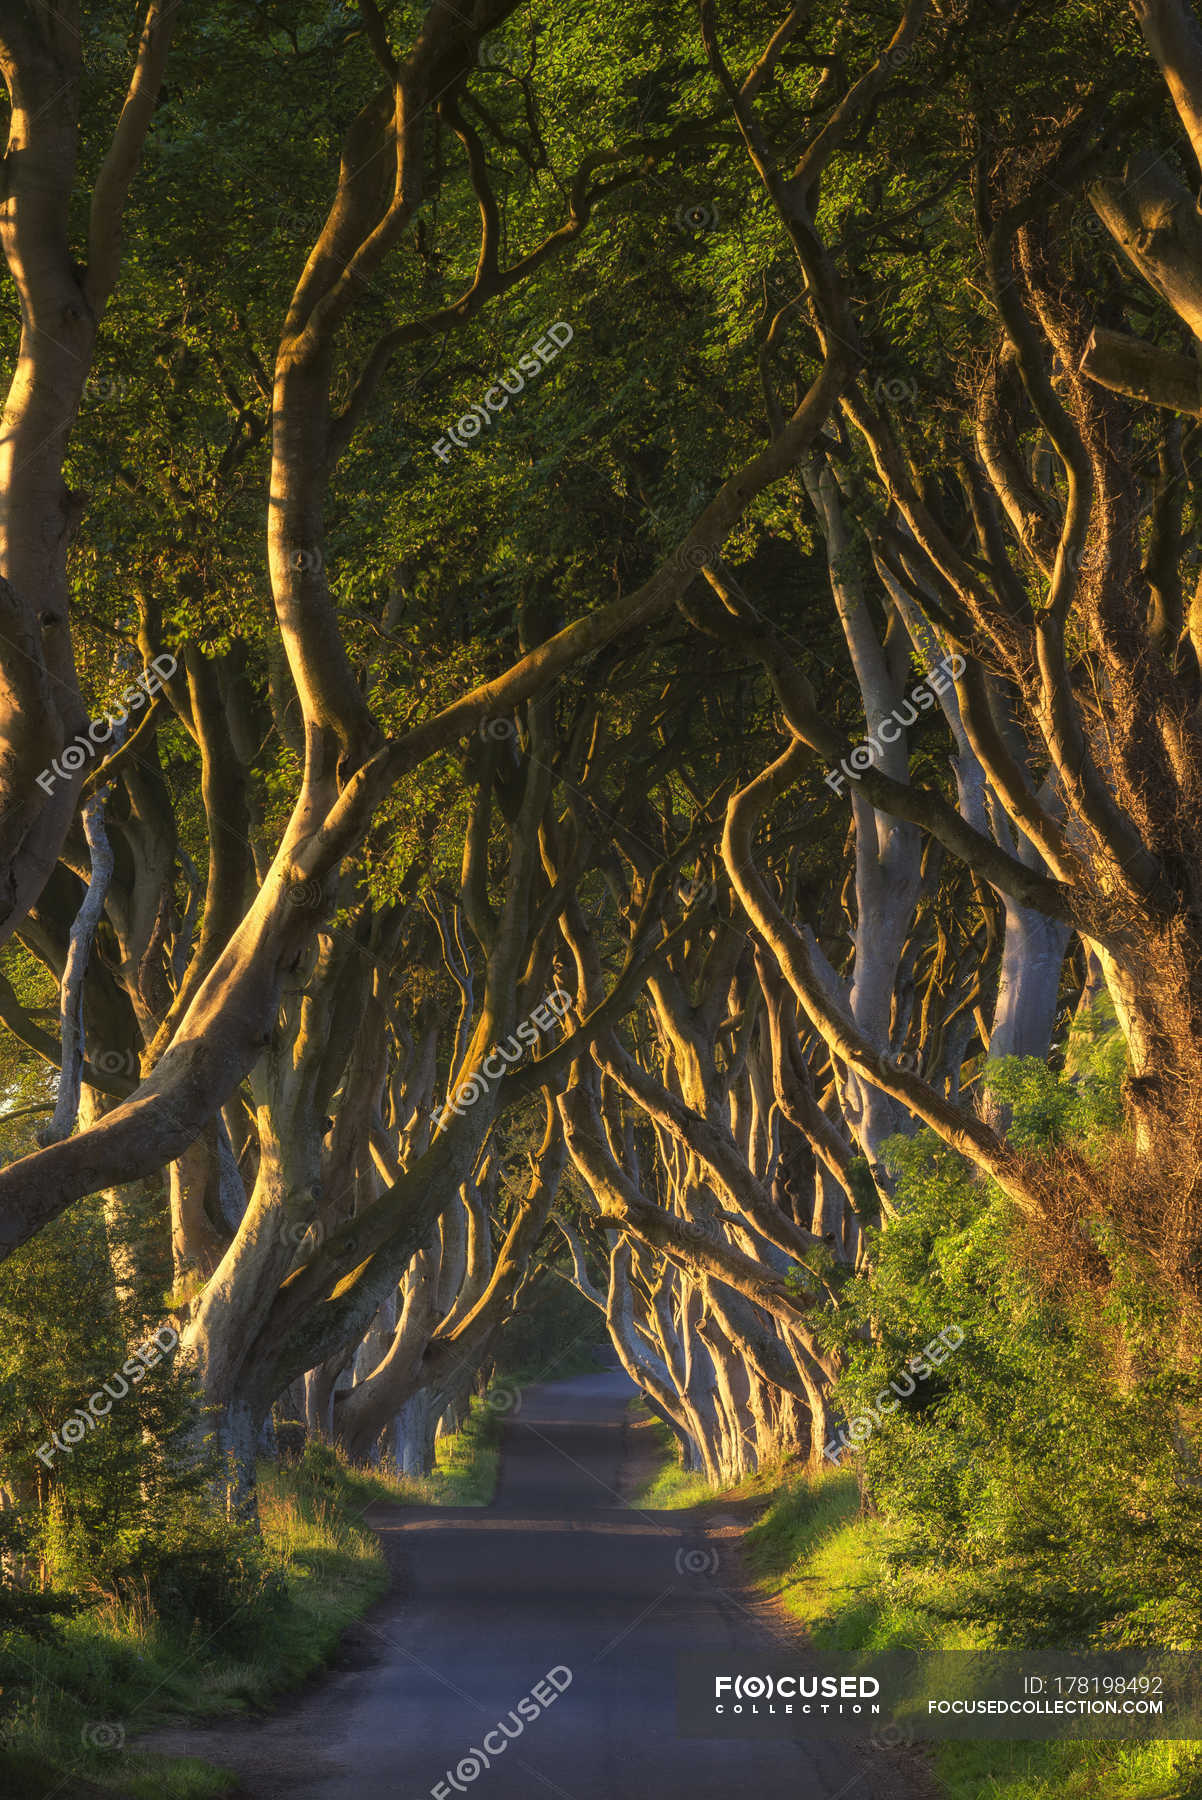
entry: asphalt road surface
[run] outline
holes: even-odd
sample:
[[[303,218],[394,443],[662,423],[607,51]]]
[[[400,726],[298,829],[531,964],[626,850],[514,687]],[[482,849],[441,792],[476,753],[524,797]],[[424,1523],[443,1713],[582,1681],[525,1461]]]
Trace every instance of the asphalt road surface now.
[[[739,1585],[733,1535],[703,1530],[696,1514],[631,1511],[618,1498],[624,1411],[635,1390],[622,1374],[592,1375],[528,1390],[505,1426],[498,1496],[488,1509],[390,1509],[373,1519],[394,1569],[394,1589],[344,1641],[344,1664],[266,1720],[158,1733],[140,1747],[198,1756],[237,1772],[242,1794],[264,1800],[452,1800],[469,1792],[474,1800],[883,1800],[920,1800],[930,1791],[915,1761],[826,1738],[791,1743],[680,1738],[675,1731],[675,1657],[681,1650],[714,1648],[762,1655],[789,1647],[774,1609],[754,1601]]]

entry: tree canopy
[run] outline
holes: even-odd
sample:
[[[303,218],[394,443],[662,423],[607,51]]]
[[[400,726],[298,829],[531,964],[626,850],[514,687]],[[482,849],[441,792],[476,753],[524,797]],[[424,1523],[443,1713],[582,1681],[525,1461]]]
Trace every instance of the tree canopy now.
[[[44,1418],[164,1319],[180,1334],[179,1383],[111,1440],[112,1482],[133,1480],[143,1430],[204,1490],[182,1442],[193,1384],[243,1514],[254,1516],[254,1456],[273,1420],[417,1472],[557,1282],[596,1320],[690,1464],[723,1483],[791,1455],[817,1469],[848,1450],[847,1426],[918,1344],[955,1324],[970,1343],[867,1452],[875,1489],[938,1558],[948,1515],[1004,1542],[1001,1617],[1024,1630],[1030,1549],[962,1486],[964,1458],[1002,1447],[1016,1492],[1035,1483],[1002,1397],[1013,1344],[1051,1343],[1066,1380],[1087,1365],[1091,1308],[1107,1319],[1093,1470],[1076,1476],[1100,1571],[1087,1626],[1189,1632],[1196,1589],[1155,1547],[1196,1536],[1198,1150],[1202,1085],[1202,616],[1199,612],[1202,32],[1187,0],[878,0],[731,6],[177,0],[123,8],[23,0],[0,17],[10,119],[0,224],[8,275],[0,348],[10,381],[0,453],[0,1043],[7,1098],[0,1191],[0,1307],[27,1332],[42,1290],[58,1318],[74,1289],[104,1330],[64,1335],[55,1385],[30,1387],[34,1350],[4,1351],[16,1409]],[[1099,1495],[1141,1465],[1165,1504],[1134,1591]],[[36,1511],[74,1479],[0,1418],[0,1480]],[[1039,1576],[1044,1620],[1073,1618],[1056,1559]]]

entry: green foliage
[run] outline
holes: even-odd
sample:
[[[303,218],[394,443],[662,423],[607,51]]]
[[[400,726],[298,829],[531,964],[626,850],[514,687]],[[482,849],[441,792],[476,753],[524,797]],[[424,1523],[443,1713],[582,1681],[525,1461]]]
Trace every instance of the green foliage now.
[[[136,1595],[83,1609],[50,1639],[0,1630],[0,1791],[13,1800],[41,1800],[55,1793],[137,1796],[150,1800],[191,1800],[229,1790],[225,1778],[204,1764],[143,1753],[131,1747],[133,1736],[169,1718],[202,1717],[260,1707],[325,1664],[348,1623],[384,1591],[388,1577],[378,1538],[360,1522],[366,1504],[416,1498],[406,1484],[348,1471],[336,1459],[317,1454],[307,1469],[260,1467],[262,1540],[255,1563],[271,1575],[245,1596],[239,1626],[214,1633],[182,1630]],[[193,1518],[180,1523],[188,1535],[184,1547],[221,1551],[220,1522],[210,1522],[208,1544]],[[223,1550],[245,1545],[245,1534],[231,1531]]]
[[[213,1511],[210,1493],[216,1474],[205,1418],[184,1360],[150,1344],[153,1366],[143,1366],[130,1352],[146,1343],[155,1318],[153,1285],[119,1309],[114,1293],[104,1213],[98,1201],[72,1208],[0,1266],[0,1460],[12,1501],[7,1529],[20,1544],[17,1566],[44,1565],[54,1586],[90,1600],[126,1601],[136,1595],[172,1628],[236,1633],[249,1605],[269,1606],[273,1587],[257,1541]],[[107,1408],[73,1447],[63,1432],[68,1420],[77,1425],[93,1395]],[[10,1611],[28,1611],[28,1599],[12,1599]]]
[[[712,1497],[712,1490],[704,1476],[682,1466],[680,1440],[664,1421],[652,1415],[641,1400],[632,1404],[628,1414],[627,1430],[638,1447],[636,1453],[654,1453],[654,1465],[629,1498],[629,1504],[640,1511],[684,1509]]]
[[[849,1472],[831,1473],[814,1478],[792,1476],[783,1480],[762,1517],[747,1535],[750,1568],[772,1595],[803,1623],[817,1650],[853,1658],[897,1650],[959,1650],[981,1647],[984,1638],[942,1616],[936,1601],[945,1578],[941,1571],[912,1572],[909,1582],[898,1581],[897,1568],[906,1525],[863,1511],[857,1482]],[[1192,1742],[1084,1742],[947,1742],[934,1746],[934,1771],[943,1800],[1101,1800],[1194,1800],[1202,1793],[1202,1756]]]
[[[32,1639],[46,1640],[55,1638],[57,1622],[76,1613],[80,1605],[78,1598],[63,1590],[20,1585],[0,1576],[0,1643],[8,1634],[20,1632]],[[32,1523],[26,1514],[11,1506],[0,1510],[0,1571],[30,1566],[34,1552]]]
[[[611,1357],[605,1319],[595,1305],[547,1267],[539,1268],[520,1292],[514,1311],[501,1330],[494,1366],[494,1376],[517,1387],[598,1369],[598,1351],[605,1351]]]
[[[1105,1277],[1057,1288],[1053,1271],[1040,1274],[1031,1224],[927,1132],[887,1146],[901,1216],[874,1240],[873,1275],[847,1288],[837,1331],[851,1362],[837,1392],[848,1419],[867,1421],[864,1474],[867,1490],[897,1529],[885,1566],[901,1594],[913,1580],[940,1577],[930,1609],[1018,1643],[1197,1643],[1202,1615],[1202,1480],[1191,1444],[1197,1418],[1197,1363],[1181,1349],[1174,1310],[1141,1260],[1126,1250],[1103,1214],[1089,1221],[1090,1250],[1104,1259]],[[1102,1036],[1079,1074],[1057,1077],[1035,1062],[1004,1065],[997,1090],[1013,1109],[1012,1133],[1026,1149],[1052,1155],[1065,1146],[1105,1161],[1117,1154],[1119,1060]],[[908,1389],[909,1360],[953,1326],[964,1340]]]
[[[1007,1137],[1019,1149],[1047,1150],[1065,1142],[1076,1142],[1088,1152],[1100,1150],[1121,1131],[1123,1123],[1121,1084],[1127,1065],[1126,1047],[1109,995],[1102,995],[1072,1024],[1066,1046],[1063,1075],[1035,1058],[1005,1057],[986,1065],[985,1084],[991,1096],[1012,1110]]]
[[[142,1584],[119,1582],[107,1596],[89,1595],[87,1605],[47,1595],[12,1618],[0,1611],[0,1791],[16,1800],[37,1800],[61,1791],[182,1800],[226,1791],[222,1776],[201,1764],[138,1753],[128,1740],[166,1718],[197,1717],[261,1707],[328,1661],[346,1625],[385,1590],[388,1574],[378,1538],[361,1520],[372,1504],[486,1505],[496,1485],[498,1416],[477,1400],[462,1431],[438,1441],[438,1471],[423,1483],[351,1467],[334,1448],[311,1442],[293,1466],[259,1466],[260,1540],[185,1497],[173,1528],[163,1523],[139,1547]],[[35,1614],[51,1608],[61,1621],[52,1631],[38,1625]]]
[[[417,1486],[433,1503],[460,1506],[487,1506],[494,1496],[500,1467],[499,1438],[502,1413],[475,1397],[459,1430],[436,1439],[435,1447],[436,1463],[434,1472]]]

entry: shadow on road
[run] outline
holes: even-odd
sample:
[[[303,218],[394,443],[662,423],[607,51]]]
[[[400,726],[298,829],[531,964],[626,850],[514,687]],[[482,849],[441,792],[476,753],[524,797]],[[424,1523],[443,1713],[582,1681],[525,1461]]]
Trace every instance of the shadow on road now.
[[[442,1800],[472,1790],[474,1800],[732,1800],[918,1800],[927,1790],[897,1758],[864,1755],[837,1739],[769,1743],[683,1739],[675,1735],[675,1658],[680,1651],[711,1648],[750,1658],[790,1647],[777,1616],[742,1589],[734,1536],[707,1531],[702,1513],[644,1512],[625,1506],[619,1494],[626,1408],[637,1391],[623,1374],[606,1372],[533,1388],[505,1424],[497,1498],[489,1509],[383,1509],[368,1515],[382,1540],[395,1578],[389,1596],[345,1636],[337,1668],[269,1718],[220,1727],[157,1732],[141,1747],[201,1757],[236,1771],[243,1795],[266,1800]]]

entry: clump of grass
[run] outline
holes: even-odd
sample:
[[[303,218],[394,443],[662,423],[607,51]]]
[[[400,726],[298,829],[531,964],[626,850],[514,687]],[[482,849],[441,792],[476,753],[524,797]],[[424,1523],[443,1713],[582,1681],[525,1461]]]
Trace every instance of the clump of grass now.
[[[685,1509],[699,1505],[715,1496],[716,1491],[700,1473],[686,1470],[678,1464],[671,1464],[662,1469],[631,1499],[630,1504],[646,1510],[670,1510]]]
[[[915,1648],[932,1642],[932,1628],[891,1594],[882,1563],[890,1532],[885,1520],[863,1518],[856,1476],[833,1469],[814,1476],[796,1475],[782,1480],[770,1507],[746,1536],[749,1566],[807,1626],[817,1645],[844,1654],[873,1653],[886,1649]],[[950,1647],[944,1634],[941,1647]]]
[[[937,1773],[950,1800],[1197,1800],[1202,1793],[1202,1763],[1191,1744],[1171,1740],[1144,1744],[1108,1743],[963,1743],[940,1745],[937,1758]]]
[[[632,1492],[626,1504],[641,1510],[669,1510],[686,1508],[712,1497],[713,1491],[703,1477],[684,1468],[680,1460],[679,1447],[674,1434],[662,1420],[652,1415],[642,1400],[634,1400],[627,1409],[627,1423],[638,1431],[640,1442],[656,1450],[660,1465]]]
[[[474,1399],[468,1416],[458,1433],[438,1439],[435,1448],[437,1468],[421,1485],[429,1503],[452,1506],[487,1506],[494,1496],[499,1472],[499,1443],[501,1415],[485,1402]]]

